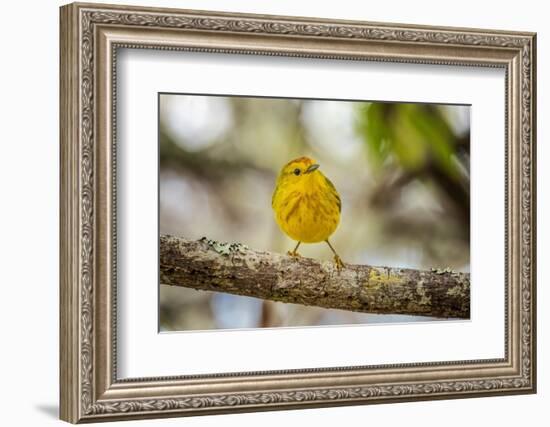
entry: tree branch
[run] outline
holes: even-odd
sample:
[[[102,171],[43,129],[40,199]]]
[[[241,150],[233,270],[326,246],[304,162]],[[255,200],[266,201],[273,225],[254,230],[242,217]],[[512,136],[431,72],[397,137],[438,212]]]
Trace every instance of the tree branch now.
[[[244,245],[221,243],[204,238],[197,241],[191,241],[172,236],[160,235],[160,284],[178,286],[201,290],[222,292],[276,301],[367,313],[420,315],[447,318],[470,318],[470,274],[453,272],[449,269],[425,271],[409,269],[378,267],[363,265],[347,265],[341,271],[337,270],[332,262],[303,258],[296,259],[281,254],[252,250]]]

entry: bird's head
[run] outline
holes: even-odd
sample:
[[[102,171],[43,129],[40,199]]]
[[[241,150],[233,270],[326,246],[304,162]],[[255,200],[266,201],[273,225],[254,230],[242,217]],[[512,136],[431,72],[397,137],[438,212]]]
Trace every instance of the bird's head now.
[[[316,172],[319,166],[313,159],[303,156],[290,161],[283,167],[280,173],[279,178],[286,181],[295,182],[302,181],[316,175],[315,171]]]
[[[277,180],[277,188],[290,192],[294,191],[303,192],[308,192],[313,191],[324,177],[320,171],[318,170],[319,166],[314,160],[308,157],[299,157],[289,162],[282,168]]]

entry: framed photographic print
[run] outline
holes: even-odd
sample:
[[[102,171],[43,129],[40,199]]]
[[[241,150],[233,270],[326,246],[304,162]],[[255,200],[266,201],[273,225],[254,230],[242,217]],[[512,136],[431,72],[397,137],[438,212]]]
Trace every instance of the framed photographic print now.
[[[72,423],[111,420],[527,393],[536,392],[535,269],[536,186],[535,179],[535,34],[527,33],[104,5],[74,4],[61,7],[61,347],[60,352],[61,418]]]

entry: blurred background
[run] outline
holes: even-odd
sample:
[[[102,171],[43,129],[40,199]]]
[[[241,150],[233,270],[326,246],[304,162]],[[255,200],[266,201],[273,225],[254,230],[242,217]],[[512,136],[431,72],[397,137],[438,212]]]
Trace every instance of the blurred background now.
[[[346,263],[426,269],[449,267],[458,271],[469,272],[470,202],[469,151],[470,143],[470,106],[453,105],[263,98],[161,94],[159,98],[160,178],[160,232],[190,239],[208,238],[224,242],[240,242],[254,249],[285,253],[296,244],[278,229],[271,207],[271,198],[278,172],[289,160],[304,155],[314,158],[339,191],[342,202],[341,222],[330,241]],[[418,316],[373,315],[279,303],[238,296],[160,285],[160,331],[166,331],[402,322],[442,320]],[[333,256],[326,244],[301,244],[301,255],[331,261]]]

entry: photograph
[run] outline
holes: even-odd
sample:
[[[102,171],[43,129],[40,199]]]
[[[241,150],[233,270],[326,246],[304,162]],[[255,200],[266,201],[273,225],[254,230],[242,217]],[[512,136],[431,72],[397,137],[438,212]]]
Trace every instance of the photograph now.
[[[223,329],[264,328],[468,320],[470,295],[461,295],[462,313],[436,306],[450,303],[423,290],[416,274],[457,277],[470,271],[470,105],[434,104],[362,100],[306,99],[174,93],[158,93],[160,278],[159,283],[159,332]],[[368,284],[389,290],[373,303],[347,277],[365,274]],[[315,269],[327,270],[334,279],[329,286],[339,288],[326,290]],[[403,301],[398,284],[410,283],[406,291],[421,295],[416,301]],[[273,290],[273,276],[285,289]],[[177,265],[165,265],[173,258],[179,256]],[[198,271],[210,269],[203,281]],[[425,286],[435,286],[432,280],[426,280]]]

